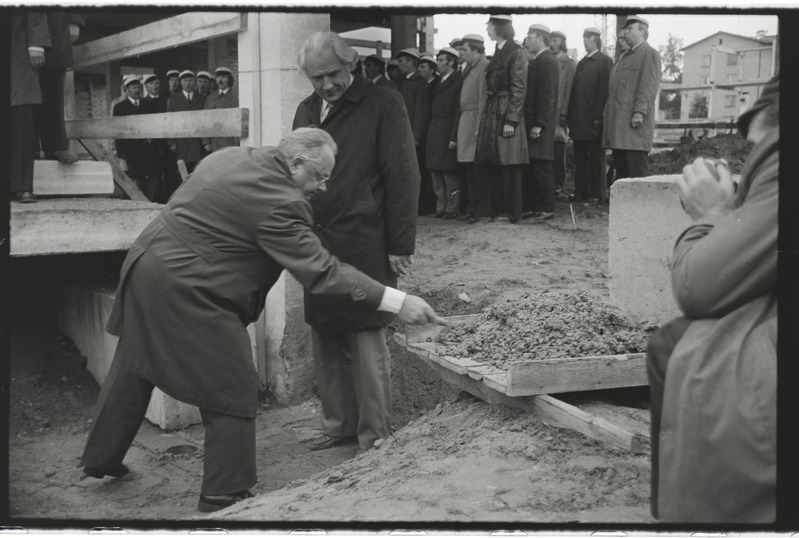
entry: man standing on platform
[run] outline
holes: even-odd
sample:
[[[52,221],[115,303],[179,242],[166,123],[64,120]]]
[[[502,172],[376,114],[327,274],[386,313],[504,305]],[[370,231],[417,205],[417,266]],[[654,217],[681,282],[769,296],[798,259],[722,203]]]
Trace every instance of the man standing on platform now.
[[[601,51],[600,29],[591,27],[584,30],[583,38],[586,54],[578,63],[573,83],[568,110],[568,119],[569,133],[573,141],[575,158],[575,190],[572,201],[584,201],[590,198],[604,200],[608,199],[605,174],[605,155],[601,146],[602,126],[602,119],[607,99],[612,60]]]
[[[351,75],[359,55],[334,32],[318,32],[311,35],[302,46],[299,56],[299,67],[313,85],[314,93],[299,103],[293,127],[315,125],[330,133],[338,147],[337,163],[327,184],[329,189],[312,200],[315,222],[314,229],[323,246],[345,263],[352,265],[384,285],[396,286],[397,278],[410,268],[415,245],[419,184],[419,169],[414,149],[416,144],[402,97],[397,93]],[[316,377],[322,407],[322,436],[309,447],[316,450],[357,442],[360,452],[369,450],[377,440],[391,435],[391,398],[390,357],[385,339],[385,327],[394,317],[386,313],[365,313],[341,302],[305,293],[305,317],[311,328]]]
[[[234,81],[232,72],[229,68],[221,66],[215,70],[215,76],[218,90],[208,95],[206,98],[204,110],[230,108],[239,108],[239,103],[238,98],[232,88]],[[238,137],[207,137],[203,139],[203,145],[206,152],[211,153],[223,147],[238,146],[240,142]]]
[[[184,70],[180,75],[180,80],[182,91],[171,95],[167,105],[167,112],[174,112],[203,110],[205,98],[197,93],[195,86],[195,74],[189,70]],[[203,156],[202,139],[197,138],[168,139],[169,149],[176,154],[176,159],[184,161],[187,170],[190,174]],[[171,197],[171,192],[166,194]]]
[[[557,99],[557,114],[554,141],[554,166],[556,193],[563,193],[565,181],[566,146],[569,136],[567,124],[567,117],[569,102],[569,98],[575,73],[576,63],[568,54],[565,33],[558,31],[552,31],[550,37],[550,51],[558,62],[559,70],[559,87]]]
[[[180,71],[173,69],[168,71],[167,71],[166,75],[168,88],[168,91],[166,96],[167,98],[173,94],[180,93],[181,89],[180,78]]]
[[[659,53],[647,43],[649,25],[645,18],[638,16],[629,16],[626,22],[625,35],[632,47],[620,56],[611,73],[608,98],[604,116],[603,147],[612,149],[617,178],[634,177],[645,177],[649,175],[648,156],[653,144],[656,112],[653,107],[658,92],[661,73],[661,63]]]

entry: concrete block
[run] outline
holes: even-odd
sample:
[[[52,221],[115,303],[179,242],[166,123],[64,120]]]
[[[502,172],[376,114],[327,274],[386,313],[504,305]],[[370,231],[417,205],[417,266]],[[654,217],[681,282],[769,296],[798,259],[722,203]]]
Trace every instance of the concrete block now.
[[[111,166],[108,162],[100,161],[79,161],[75,163],[65,164],[52,160],[34,160],[33,191],[35,195],[61,195],[114,194],[114,182]]]
[[[611,188],[609,224],[609,282],[610,302],[638,320],[651,320],[661,324],[681,314],[673,299],[668,268],[675,242],[682,231],[690,224],[691,220],[681,207],[675,182],[677,175],[642,178],[625,178],[614,182]]]
[[[63,198],[59,199],[44,199],[35,204],[11,204],[10,233],[10,256],[27,256],[115,251],[123,251],[129,248],[142,230],[158,213],[163,206],[155,203],[116,199],[96,198]]]

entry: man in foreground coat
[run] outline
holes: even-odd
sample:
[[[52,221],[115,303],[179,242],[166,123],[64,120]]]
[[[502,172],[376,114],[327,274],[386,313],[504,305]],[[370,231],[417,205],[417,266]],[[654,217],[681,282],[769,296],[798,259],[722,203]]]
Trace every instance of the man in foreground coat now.
[[[440,320],[423,300],[384,286],[329,254],[313,233],[314,220],[308,198],[324,190],[335,162],[336,145],[328,134],[318,129],[299,129],[283,139],[277,148],[226,147],[206,158],[133,244],[123,264],[116,299],[108,323],[108,331],[120,337],[115,357],[99,398],[99,410],[81,461],[86,474],[96,478],[125,476],[129,470],[122,462],[144,417],[154,385],[179,400],[199,407],[205,429],[204,474],[198,509],[205,512],[218,510],[253,495],[247,490],[256,483],[255,420],[258,398],[258,382],[246,326],[257,319],[264,306],[266,295],[285,267],[312,294],[323,294],[345,311],[367,314],[379,309],[413,324]]]
[[[299,104],[293,127],[316,125],[328,132],[338,144],[338,160],[327,191],[312,201],[316,223],[314,228],[323,246],[344,262],[352,265],[384,285],[395,286],[398,279],[410,266],[415,248],[416,216],[420,181],[413,132],[400,93],[351,75],[359,55],[334,32],[316,32],[307,39],[300,50],[299,65],[315,91]],[[390,435],[391,394],[390,357],[385,338],[385,327],[393,318],[385,312],[368,312],[327,298],[305,293],[305,320],[311,326],[316,377],[322,408],[322,436],[311,443],[311,449],[323,449],[357,441],[360,452],[372,448],[375,442]]]
[[[677,240],[671,265],[672,288],[678,305],[685,316],[665,324],[651,338],[646,352],[651,394],[652,460],[652,515],[664,521],[687,523],[771,523],[776,517],[776,477],[777,259],[779,156],[779,100],[778,79],[769,82],[755,105],[738,119],[738,129],[754,146],[744,165],[737,193],[727,168],[700,158],[685,167],[677,183],[683,205],[693,222]]]

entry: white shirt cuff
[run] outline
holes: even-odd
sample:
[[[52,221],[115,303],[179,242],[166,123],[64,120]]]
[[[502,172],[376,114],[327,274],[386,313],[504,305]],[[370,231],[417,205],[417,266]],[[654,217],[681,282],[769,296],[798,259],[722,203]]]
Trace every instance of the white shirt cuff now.
[[[46,50],[42,47],[36,46],[29,46],[28,49],[30,51],[44,52]]]
[[[400,311],[404,303],[407,294],[405,292],[386,286],[378,310],[379,311],[384,311],[396,314]]]

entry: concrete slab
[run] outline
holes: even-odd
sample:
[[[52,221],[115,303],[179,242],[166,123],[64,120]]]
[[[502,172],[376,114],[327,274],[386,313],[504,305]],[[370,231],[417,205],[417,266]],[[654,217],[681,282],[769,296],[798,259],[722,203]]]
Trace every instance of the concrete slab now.
[[[60,198],[56,199],[42,199],[36,204],[11,203],[10,234],[10,256],[30,256],[115,251],[127,250],[141,231],[158,213],[163,206],[155,203],[105,198]]]
[[[79,161],[75,163],[65,164],[49,160],[34,160],[33,191],[35,195],[68,195],[72,196],[90,194],[114,194],[114,183],[111,165],[107,162],[99,161]]]
[[[640,320],[652,320],[660,324],[680,315],[672,296],[668,267],[674,244],[679,235],[690,223],[690,219],[681,207],[675,182],[678,175],[668,175],[643,178],[627,178],[616,181],[611,188],[609,224],[609,283],[610,301],[630,315]]]

